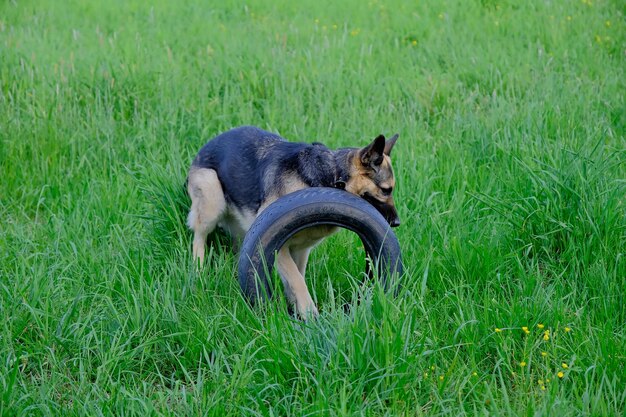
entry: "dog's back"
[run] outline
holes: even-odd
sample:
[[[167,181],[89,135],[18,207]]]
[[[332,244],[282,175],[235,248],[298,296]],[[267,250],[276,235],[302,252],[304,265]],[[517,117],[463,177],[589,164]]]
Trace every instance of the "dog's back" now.
[[[291,143],[277,135],[252,126],[245,126],[230,130],[217,136],[202,147],[192,164],[191,172],[198,169],[209,169],[215,171],[221,185],[227,205],[235,209],[248,211],[257,214],[261,208],[286,193],[313,186],[332,186],[335,174],[335,167],[332,151],[320,144]]]

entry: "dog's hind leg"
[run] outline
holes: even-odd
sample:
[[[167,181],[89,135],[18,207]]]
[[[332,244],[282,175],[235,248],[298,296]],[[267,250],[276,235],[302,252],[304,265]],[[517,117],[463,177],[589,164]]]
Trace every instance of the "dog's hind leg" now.
[[[188,181],[188,191],[192,202],[190,211],[188,217],[188,226],[194,231],[193,248],[193,255],[194,261],[199,261],[201,266],[204,262],[206,239],[208,234],[212,232],[225,213],[226,207],[226,203],[222,187],[215,170],[211,169],[192,167],[189,174]]]

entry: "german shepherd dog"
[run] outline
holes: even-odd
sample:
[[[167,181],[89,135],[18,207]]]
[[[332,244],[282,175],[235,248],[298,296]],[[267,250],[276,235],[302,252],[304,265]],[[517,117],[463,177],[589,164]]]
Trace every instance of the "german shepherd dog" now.
[[[398,138],[397,134],[387,141],[383,135],[379,135],[368,145],[362,148],[342,148],[334,151],[319,143],[306,144],[289,142],[277,135],[254,127],[247,126],[235,128],[219,135],[203,146],[193,161],[189,172],[187,188],[192,202],[187,224],[194,233],[193,246],[193,259],[203,265],[207,235],[218,226],[237,240],[241,240],[259,214],[269,205],[280,197],[292,192],[309,187],[336,187],[362,197],[376,207],[393,228],[399,226],[400,222],[392,195],[395,183],[390,157],[390,153]],[[277,253],[277,268],[283,284],[286,297],[295,307],[298,314],[304,319],[318,315],[318,311],[310,295],[304,279],[305,270],[311,249],[324,238],[336,231],[335,226],[319,226],[298,232]]]

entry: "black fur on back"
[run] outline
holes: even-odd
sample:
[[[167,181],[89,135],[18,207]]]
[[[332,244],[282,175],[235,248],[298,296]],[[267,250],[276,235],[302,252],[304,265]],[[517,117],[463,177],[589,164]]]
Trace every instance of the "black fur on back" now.
[[[192,167],[214,169],[222,185],[226,201],[241,208],[256,212],[264,200],[270,195],[279,193],[285,182],[296,178],[311,187],[332,187],[339,178],[344,175],[345,167],[338,168],[336,157],[335,153],[320,143],[309,144],[289,142],[277,135],[252,126],[246,126],[233,129],[217,136],[202,147],[193,162]]]

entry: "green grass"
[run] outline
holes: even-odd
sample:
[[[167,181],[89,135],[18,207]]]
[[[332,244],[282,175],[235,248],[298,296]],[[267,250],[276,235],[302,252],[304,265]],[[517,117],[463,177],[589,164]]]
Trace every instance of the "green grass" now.
[[[623,415],[626,408],[626,139],[626,25],[622,1],[495,1],[339,2],[301,1],[148,2],[111,0],[106,2],[3,1],[0,9],[0,415],[264,415],[412,415]],[[195,273],[190,256],[191,236],[183,224],[189,202],[182,189],[188,165],[201,145],[217,133],[241,124],[253,124],[295,140],[324,142],[334,147],[364,145],[379,133],[401,135],[393,155],[398,184],[396,200],[403,223],[397,231],[408,272],[400,298],[387,297],[375,283],[360,281],[363,251],[353,234],[342,233],[325,242],[313,255],[308,279],[321,312],[319,320],[308,324],[290,318],[282,297],[263,309],[249,309],[236,282],[236,257],[223,235],[213,238],[206,272]]]

